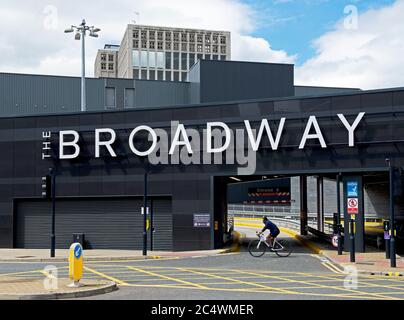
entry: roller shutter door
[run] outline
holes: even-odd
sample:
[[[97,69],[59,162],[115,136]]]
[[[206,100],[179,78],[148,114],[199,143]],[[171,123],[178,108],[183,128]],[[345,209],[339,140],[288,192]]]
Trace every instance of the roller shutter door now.
[[[140,213],[140,208],[143,204],[142,199],[113,198],[82,199],[81,198],[58,200],[56,204],[56,248],[68,248],[71,243],[73,233],[85,233],[87,247],[95,249],[142,249],[143,217]],[[15,248],[49,248],[51,223],[51,203],[44,201],[29,201],[17,201],[15,212]],[[172,225],[171,200],[167,198],[156,198],[152,200],[154,216],[154,224],[156,228],[153,237],[154,250],[172,250]],[[150,248],[150,240],[147,244]]]

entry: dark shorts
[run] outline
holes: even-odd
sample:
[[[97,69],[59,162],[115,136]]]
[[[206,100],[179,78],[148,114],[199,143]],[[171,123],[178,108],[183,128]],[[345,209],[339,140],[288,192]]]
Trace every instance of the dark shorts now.
[[[275,238],[276,237],[280,234],[280,230],[274,230],[274,232],[271,232],[271,236]]]

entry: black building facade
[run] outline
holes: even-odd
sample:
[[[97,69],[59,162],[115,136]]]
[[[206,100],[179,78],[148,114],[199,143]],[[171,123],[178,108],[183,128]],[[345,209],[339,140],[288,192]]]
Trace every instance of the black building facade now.
[[[343,176],[360,175],[364,184],[386,178],[388,171],[385,161],[387,156],[394,167],[399,169],[395,177],[396,189],[395,199],[398,210],[402,207],[401,170],[404,164],[404,88],[297,98],[273,98],[158,108],[151,107],[125,110],[21,116],[0,118],[0,160],[0,247],[48,248],[50,240],[50,203],[41,199],[41,178],[51,166],[57,173],[56,238],[57,248],[68,248],[73,232],[84,232],[90,248],[141,249],[142,217],[141,213],[144,172],[149,171],[149,205],[153,214],[154,233],[151,233],[154,250],[192,250],[218,248],[222,246],[226,226],[227,184],[236,176],[253,180],[253,176],[302,176],[320,174],[334,177],[341,172]],[[202,132],[209,122],[224,122],[231,130],[240,129],[247,136],[244,120],[248,120],[252,128],[258,131],[263,119],[268,119],[273,135],[277,134],[282,118],[286,118],[278,146],[274,151],[265,133],[255,157],[256,168],[252,171],[240,171],[241,164],[178,164],[170,158],[170,164],[150,164],[148,158],[134,155],[129,144],[132,129],[144,125],[154,129],[162,129],[169,133],[169,141],[174,140],[170,121],[177,121],[186,128]],[[63,129],[78,131],[80,155],[73,159],[60,159],[60,133]],[[95,156],[95,129],[112,128],[117,136],[112,146],[117,156],[113,158],[106,148],[101,148],[100,158]],[[342,114],[349,124],[353,124],[361,112],[365,113],[354,131],[354,145],[350,145],[348,130],[337,114]],[[139,133],[133,140],[138,149],[147,148],[146,138]],[[316,132],[313,115],[324,138],[324,144],[317,138],[309,138]],[[301,149],[302,141],[307,128],[309,137]],[[43,132],[51,132],[51,139],[45,139]],[[44,149],[44,142],[50,142],[50,150]],[[248,138],[243,151],[248,152]],[[44,151],[49,156],[43,159]]]

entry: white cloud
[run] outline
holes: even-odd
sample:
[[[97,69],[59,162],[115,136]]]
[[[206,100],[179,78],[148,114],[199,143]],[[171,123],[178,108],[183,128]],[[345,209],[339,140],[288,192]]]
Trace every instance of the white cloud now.
[[[404,86],[404,74],[401,69],[404,64],[404,0],[398,0],[392,5],[378,9],[372,9],[360,14],[358,29],[354,30],[345,29],[343,21],[339,22],[333,31],[327,33],[315,40],[313,44],[316,50],[314,57],[305,62],[301,67],[296,68],[296,82],[300,84],[311,85],[357,87],[366,89]]]
[[[127,24],[137,17],[134,12],[139,12],[140,24],[186,27],[226,30],[232,32],[232,60],[239,60],[275,62],[293,62],[295,58],[280,50],[274,50],[265,39],[249,36],[256,26],[256,14],[251,7],[236,0],[206,0],[202,1],[190,0],[145,0],[141,1],[123,0],[113,2],[105,0],[94,1],[30,0],[25,0],[23,7],[19,1],[3,0],[1,4],[0,17],[0,48],[2,55],[0,62],[0,72],[18,72],[48,74],[75,75],[80,75],[80,43],[74,40],[72,34],[64,34],[63,30],[71,24],[80,24],[82,17],[86,18],[88,23],[101,28],[100,38],[96,39],[92,38],[87,38],[86,51],[87,76],[92,76],[94,59],[98,48],[102,48],[105,43],[120,43]],[[57,9],[57,16],[50,16],[49,6]]]

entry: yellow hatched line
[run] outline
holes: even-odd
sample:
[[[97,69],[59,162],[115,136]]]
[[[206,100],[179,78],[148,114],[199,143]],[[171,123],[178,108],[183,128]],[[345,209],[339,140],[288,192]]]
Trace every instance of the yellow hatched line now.
[[[88,271],[107,279],[113,281],[118,284],[121,285],[128,285],[127,283],[123,281],[105,274],[94,269],[84,266],[83,268]]]
[[[371,296],[379,298],[388,299],[394,299],[396,298],[385,296],[380,294],[374,293],[368,293],[360,291],[333,286],[328,286],[315,283],[309,281],[297,280],[290,279],[278,276],[261,275],[262,277],[269,278],[281,279],[292,283],[300,283],[304,284],[311,285],[314,287],[329,289],[332,289],[340,291],[348,291],[346,292],[362,295]],[[253,274],[255,273],[245,272],[246,274],[250,274],[255,275]]]
[[[185,268],[178,268],[179,270],[191,272],[196,274],[208,276],[219,279],[226,280],[231,282],[235,282],[251,286],[254,286],[267,289],[273,290],[279,293],[283,293],[294,294],[294,292],[280,288],[278,288],[262,285],[257,283],[244,281],[228,277],[219,276],[207,273],[197,271]]]
[[[147,274],[155,277],[159,277],[164,279],[172,281],[177,282],[199,288],[206,289],[206,287],[202,285],[190,282],[172,277],[167,276],[144,270],[130,266],[127,266],[127,268],[138,272]]]
[[[402,286],[404,286],[404,283],[400,284],[400,286],[397,285],[396,286],[392,285],[387,285],[382,283],[380,284],[370,282],[366,281],[363,281],[359,275],[358,278],[358,285],[367,285],[361,287],[374,287],[385,288],[389,288],[393,290],[403,290],[402,294],[404,294],[404,287],[399,287]],[[319,278],[328,279],[329,279],[328,277],[320,275],[318,275]],[[377,294],[385,294],[387,293],[382,293],[378,292]],[[379,279],[374,279],[375,280],[381,280]],[[368,279],[368,280],[372,280],[372,279]]]

